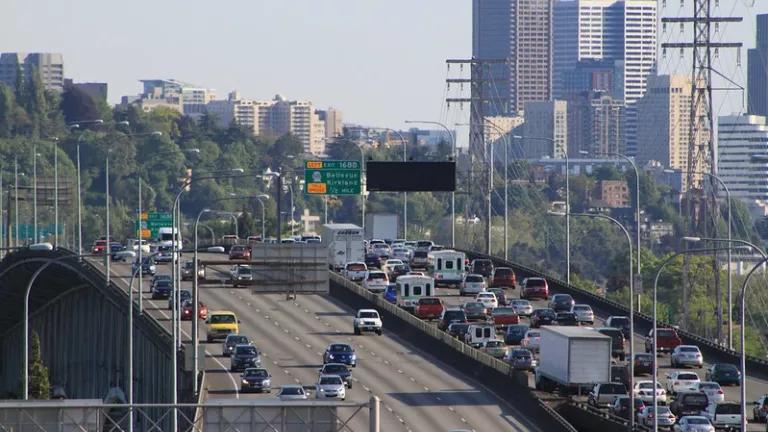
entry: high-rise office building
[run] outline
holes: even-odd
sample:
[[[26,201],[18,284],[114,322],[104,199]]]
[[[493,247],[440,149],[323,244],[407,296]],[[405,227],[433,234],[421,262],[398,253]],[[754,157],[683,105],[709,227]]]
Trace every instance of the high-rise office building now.
[[[614,99],[610,94],[599,92],[593,94],[590,105],[590,113],[589,117],[590,125],[590,148],[588,151],[590,156],[598,158],[602,157],[607,158],[617,154],[624,154],[624,138],[623,134],[624,120],[624,104],[622,100]]]
[[[768,14],[759,14],[756,18],[756,47],[748,50],[748,107],[747,111],[751,114],[762,116],[768,116]]]
[[[489,76],[482,85],[484,94],[494,99],[499,97],[502,101],[485,110],[487,115],[515,115],[523,111],[526,102],[548,100],[552,98],[552,70],[553,46],[551,34],[552,30],[553,7],[552,0],[473,0],[473,60],[497,60],[506,59],[508,63],[483,66]]]
[[[691,115],[690,111],[691,97],[691,80],[689,75],[663,75],[648,77],[648,88],[644,95],[636,104],[638,121],[637,126],[638,162],[643,165],[651,161],[657,161],[668,168],[679,169],[684,172],[688,172],[688,153],[690,138]],[[709,131],[703,129],[699,131],[694,145],[706,145],[709,135]],[[694,182],[699,183],[701,179],[701,174],[694,174]],[[687,190],[687,183],[684,177],[683,182],[683,190]]]
[[[343,129],[342,112],[332,107],[325,110],[317,110],[316,112],[320,120],[322,120],[325,124],[325,129],[324,133],[326,138],[332,138],[340,136],[343,134]]]
[[[29,53],[17,52],[15,53],[4,53],[0,54],[0,82],[10,87],[15,89],[16,85],[18,71],[20,70],[26,81],[30,80],[30,75],[34,69],[39,73],[42,82],[46,89],[59,91],[63,91],[64,87],[64,71],[63,56],[59,53]]]
[[[530,102],[526,104],[525,120],[522,126],[524,131],[523,137],[531,137],[522,140],[523,156],[529,159],[538,159],[545,156],[549,156],[558,159],[563,158],[568,150],[568,129],[567,102],[560,100],[546,101]]]
[[[557,0],[554,5],[554,22],[553,33],[554,43],[553,84],[555,98],[563,97],[565,92],[565,75],[579,63],[585,60],[604,60],[610,66],[614,61],[623,59],[624,53],[624,0]]]
[[[766,216],[768,208],[768,163],[761,161],[755,161],[750,157],[755,154],[768,155],[768,128],[765,117],[752,115],[719,116],[718,123],[718,158],[717,173],[726,185],[733,197],[741,199],[748,207],[752,213],[761,216]]]

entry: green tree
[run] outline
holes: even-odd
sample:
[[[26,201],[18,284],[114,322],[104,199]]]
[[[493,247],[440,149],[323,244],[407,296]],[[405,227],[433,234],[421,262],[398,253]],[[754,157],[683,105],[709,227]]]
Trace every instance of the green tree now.
[[[14,123],[13,121],[17,107],[15,102],[14,95],[10,88],[3,84],[0,84],[0,138],[10,138],[14,129]]]
[[[40,338],[37,332],[33,331],[31,335],[31,345],[29,379],[29,394],[32,399],[49,399],[50,395],[50,385],[48,368],[44,366],[42,359]]]

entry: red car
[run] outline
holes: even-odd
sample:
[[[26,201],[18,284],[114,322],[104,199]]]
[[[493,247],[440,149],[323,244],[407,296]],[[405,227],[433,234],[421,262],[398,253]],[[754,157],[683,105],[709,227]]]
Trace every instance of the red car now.
[[[657,352],[672,352],[677,346],[682,344],[682,341],[674,329],[670,328],[657,328]],[[645,339],[645,353],[651,353],[653,349],[653,329],[651,329]]]
[[[436,319],[440,317],[444,309],[444,306],[441,299],[436,297],[423,297],[419,299],[415,309],[415,315],[421,319]]]
[[[230,260],[251,260],[251,251],[249,247],[244,245],[234,245],[230,248],[229,257]]]
[[[514,289],[517,283],[516,276],[514,272],[511,268],[505,267],[498,267],[493,270],[490,280],[490,284],[489,287],[508,287]]]
[[[184,303],[182,308],[181,317],[182,320],[190,320],[194,312],[193,309],[193,304],[190,300]],[[198,302],[198,318],[202,320],[207,319],[208,311],[207,307],[202,302]]]
[[[100,254],[105,252],[107,244],[106,240],[101,239],[95,241],[92,247],[92,253],[95,254]]]
[[[497,307],[492,310],[491,315],[491,321],[495,327],[500,328],[505,328],[509,325],[519,324],[519,316],[515,312],[515,310],[511,307]]]
[[[545,278],[533,277],[524,279],[521,285],[522,286],[521,297],[523,299],[528,299],[537,298],[545,300],[549,299],[548,283]]]

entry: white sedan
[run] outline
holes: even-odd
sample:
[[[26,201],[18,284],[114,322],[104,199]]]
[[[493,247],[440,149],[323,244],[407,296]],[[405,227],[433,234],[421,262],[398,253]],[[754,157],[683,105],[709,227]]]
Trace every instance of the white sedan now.
[[[488,309],[494,309],[498,307],[498,300],[493,292],[482,292],[476,295],[475,301],[481,303]]]
[[[700,391],[706,394],[710,404],[723,402],[725,398],[724,392],[721,387],[717,382],[707,381],[702,381],[697,383],[695,390]]]
[[[386,273],[382,271],[376,270],[368,271],[366,276],[363,281],[363,287],[368,290],[375,293],[382,293],[386,290],[389,283],[389,279]]]
[[[699,376],[694,372],[684,371],[673,371],[666,374],[667,384],[667,392],[673,394],[684,391],[696,391],[696,389],[700,380]]]
[[[336,399],[345,400],[346,396],[346,390],[345,385],[341,377],[337,375],[320,375],[320,376],[316,385],[316,399]]]
[[[641,381],[636,381],[633,390],[635,396],[647,404],[653,402],[653,383],[649,380],[645,380]],[[658,403],[665,404],[667,401],[667,394],[660,383],[656,382],[656,398]]]
[[[513,309],[517,315],[522,316],[530,316],[533,311],[533,307],[530,301],[522,299],[513,299],[509,304]]]
[[[487,286],[485,280],[483,276],[478,274],[467,274],[464,279],[460,287],[459,294],[462,296],[469,294],[477,294],[486,290]]]

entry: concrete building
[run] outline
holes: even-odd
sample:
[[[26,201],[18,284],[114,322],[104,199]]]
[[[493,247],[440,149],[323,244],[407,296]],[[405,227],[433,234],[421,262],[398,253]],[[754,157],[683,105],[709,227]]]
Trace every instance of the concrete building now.
[[[689,75],[664,75],[648,77],[648,90],[645,94],[637,103],[638,126],[637,130],[638,146],[639,152],[637,156],[639,163],[644,164],[650,161],[658,161],[661,165],[686,172],[688,168],[688,156],[690,125],[691,81]],[[695,140],[695,146],[706,146],[710,131],[701,130]],[[700,184],[701,174],[693,176],[696,185]],[[688,187],[685,177],[682,184],[684,192]]]
[[[340,136],[343,134],[343,121],[342,112],[332,107],[325,110],[316,110],[319,120],[323,121],[325,125],[324,133],[326,138],[332,138]]]
[[[17,75],[20,70],[25,80],[28,81],[33,70],[38,70],[41,80],[47,90],[63,91],[64,87],[64,66],[62,53],[32,53],[16,52],[14,53],[4,53],[0,54],[0,83],[4,84],[14,89],[16,88]]]
[[[254,135],[260,135],[259,120],[259,105],[253,101],[240,98],[239,92],[234,91],[229,93],[227,100],[214,100],[206,103],[206,112],[214,116],[220,126],[227,127],[233,123],[246,128]]]
[[[473,59],[508,59],[508,64],[489,65],[486,69],[490,79],[485,84],[484,93],[492,97],[499,97],[503,100],[486,110],[486,115],[516,115],[522,113],[525,102],[550,100],[552,95],[552,70],[553,46],[551,34],[552,30],[553,6],[551,0],[473,0]]]
[[[756,43],[754,48],[748,50],[748,107],[747,111],[751,114],[762,116],[768,116],[768,14],[758,14],[756,17]]]
[[[768,156],[768,125],[766,125],[766,117],[753,115],[732,115],[718,117],[718,158],[717,173],[730,190],[732,197],[742,200],[747,206],[752,214],[763,217],[768,215],[768,161],[753,161],[751,155],[759,155]]]
[[[558,159],[562,158],[568,150],[568,133],[567,102],[559,99],[554,101],[529,102],[526,106],[523,128],[523,134],[522,147],[524,157],[530,159],[538,159],[545,156],[549,156]]]
[[[164,107],[175,110],[184,115],[199,116],[205,113],[207,103],[215,99],[215,90],[202,88],[194,85],[173,79],[146,79],[141,81],[143,88],[142,92],[137,98],[124,96],[122,100],[122,104],[138,104],[144,112],[148,112],[159,107]]]
[[[600,92],[595,92],[591,98],[589,111],[590,147],[588,151],[591,157],[610,157],[616,154],[624,154],[624,105],[623,101],[615,99],[608,94]]]
[[[645,95],[648,77],[656,73],[657,41],[657,0],[626,0],[624,16],[624,54],[623,97],[621,97],[626,105],[626,121],[625,125],[626,147],[626,154],[632,156],[637,155],[639,151],[638,117],[636,103]]]
[[[630,198],[629,189],[626,181],[622,180],[603,180],[597,182],[593,191],[591,206],[595,206],[607,208],[621,208],[630,207],[629,202]]]

